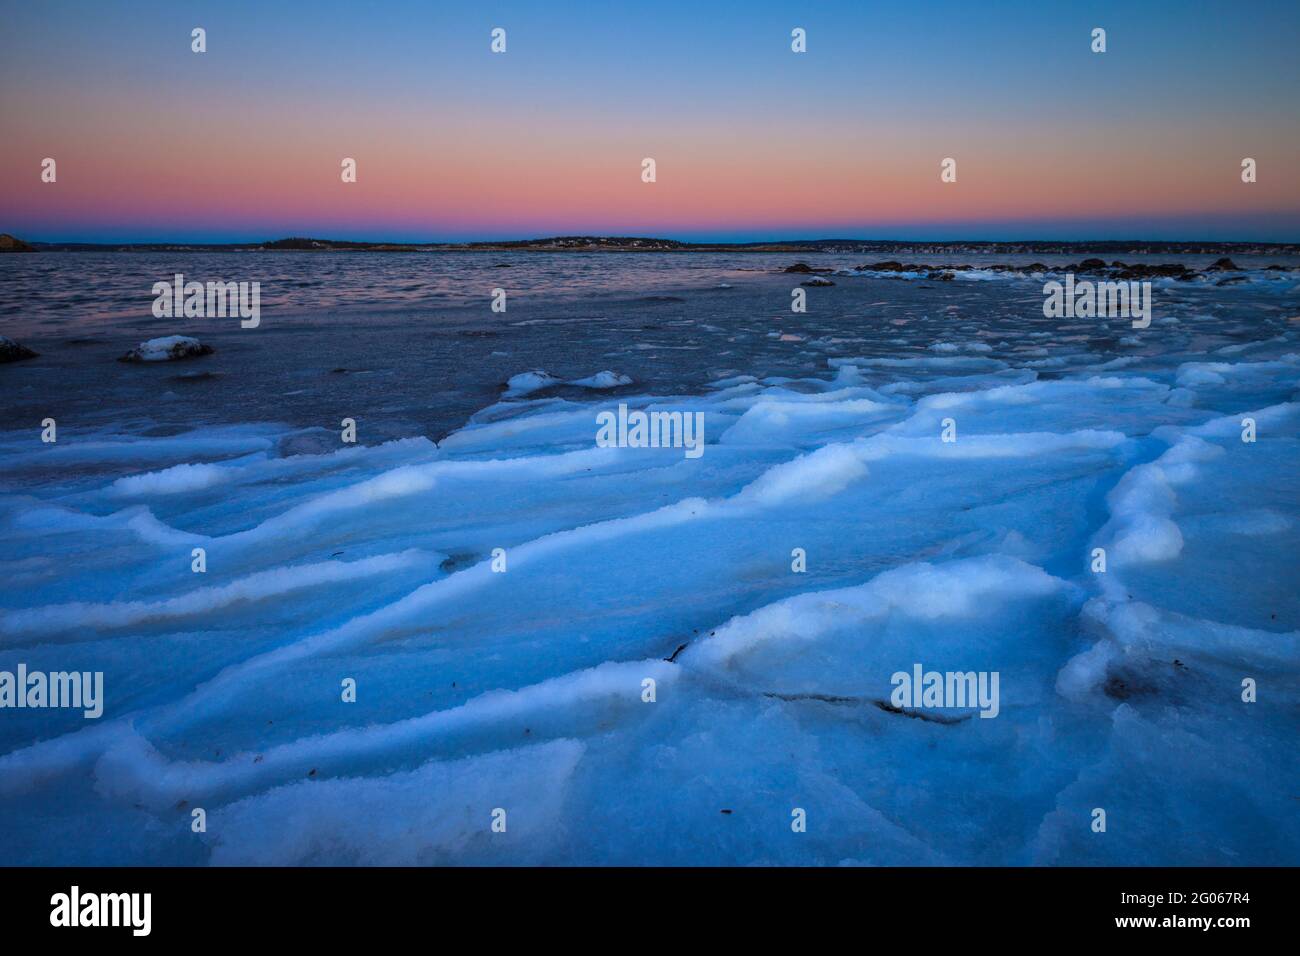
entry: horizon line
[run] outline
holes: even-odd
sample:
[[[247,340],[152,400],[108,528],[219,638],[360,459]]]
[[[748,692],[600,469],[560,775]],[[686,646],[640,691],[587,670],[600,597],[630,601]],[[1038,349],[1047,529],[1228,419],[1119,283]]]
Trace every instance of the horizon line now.
[[[1300,240],[1180,238],[1175,239],[1126,236],[1111,238],[1025,238],[1009,239],[987,238],[868,238],[851,236],[779,237],[756,239],[682,239],[664,235],[654,236],[625,234],[555,233],[520,238],[450,239],[355,239],[300,235],[286,235],[270,238],[236,240],[220,239],[26,239],[11,233],[0,233],[32,246],[205,246],[252,247],[296,241],[358,246],[459,247],[538,244],[557,241],[585,240],[607,242],[642,242],[669,243],[686,247],[733,247],[840,243],[904,245],[1089,245],[1122,244],[1223,246],[1227,245],[1298,246]]]

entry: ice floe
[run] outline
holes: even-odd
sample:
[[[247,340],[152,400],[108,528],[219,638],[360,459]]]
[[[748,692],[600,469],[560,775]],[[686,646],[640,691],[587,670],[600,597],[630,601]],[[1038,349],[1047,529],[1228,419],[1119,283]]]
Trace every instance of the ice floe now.
[[[905,354],[820,354],[803,374],[772,376],[728,361],[708,387],[675,394],[609,371],[567,381],[538,370],[510,377],[504,397],[437,444],[424,437],[315,453],[299,432],[273,425],[208,428],[166,436],[69,430],[49,449],[0,434],[0,667],[104,672],[105,714],[98,722],[53,709],[6,711],[0,721],[0,863],[63,862],[43,851],[75,825],[95,847],[86,859],[107,863],[372,864],[1294,863],[1300,856],[1294,744],[1300,700],[1300,602],[1297,597],[1300,334],[1278,314],[1246,349],[1198,351],[1197,344],[1125,360],[1061,338],[981,339],[959,320]],[[996,718],[921,712],[890,703],[891,675],[914,668],[1000,675]],[[701,413],[706,443],[698,459],[669,448],[596,448],[596,415],[618,408]],[[209,811],[208,832],[190,833],[192,807]],[[1088,828],[1096,806],[1110,816],[1105,837]],[[806,811],[807,833],[791,832],[791,809]]]

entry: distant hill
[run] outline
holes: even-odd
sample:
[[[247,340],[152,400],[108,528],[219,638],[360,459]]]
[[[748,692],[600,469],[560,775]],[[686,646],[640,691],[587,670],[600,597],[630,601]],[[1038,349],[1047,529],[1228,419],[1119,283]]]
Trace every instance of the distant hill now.
[[[935,255],[941,254],[1070,255],[1089,253],[1116,255],[1300,255],[1300,243],[1121,240],[1081,241],[1057,240],[999,241],[918,241],[835,238],[807,240],[769,240],[741,243],[688,242],[663,238],[637,237],[563,236],[519,240],[483,241],[462,243],[372,242],[296,237],[252,243],[27,243],[4,234],[0,239],[0,252],[17,251],[200,251],[427,252],[431,251],[630,252],[749,252]]]
[[[671,251],[694,248],[694,244],[668,239],[631,237],[567,236],[514,241],[480,242],[465,243],[465,248],[476,249],[554,251]]]
[[[0,234],[0,253],[30,252],[34,251],[31,245],[9,234]]]

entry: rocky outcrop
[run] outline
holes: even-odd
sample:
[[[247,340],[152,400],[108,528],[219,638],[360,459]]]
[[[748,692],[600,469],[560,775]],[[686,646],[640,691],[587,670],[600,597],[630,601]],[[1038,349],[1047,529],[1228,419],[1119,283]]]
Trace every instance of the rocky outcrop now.
[[[1190,270],[1180,263],[1155,265],[1137,264],[1125,266],[1114,273],[1113,278],[1121,280],[1130,280],[1160,278],[1172,278],[1178,280],[1190,280],[1196,275],[1195,270]]]
[[[0,336],[0,364],[13,362],[36,357],[39,354],[4,336]]]
[[[176,335],[147,340],[121,357],[120,362],[150,362],[171,361],[197,357],[212,354],[214,349],[192,337]]]
[[[1098,258],[1089,258],[1077,263],[1058,266],[1048,266],[1040,262],[1021,265],[998,263],[978,266],[954,264],[934,265],[923,263],[904,263],[893,260],[864,264],[839,274],[868,273],[893,273],[904,277],[917,274],[929,281],[950,281],[958,273],[972,271],[1003,273],[1017,276],[1074,274],[1084,276],[1097,276],[1109,280],[1135,280],[1167,278],[1182,281],[1188,281],[1207,274],[1240,270],[1229,258],[1222,258],[1204,270],[1193,269],[1179,263],[1153,264],[1129,264],[1116,260],[1109,264]],[[1271,271],[1292,271],[1293,267],[1273,265],[1264,268]]]

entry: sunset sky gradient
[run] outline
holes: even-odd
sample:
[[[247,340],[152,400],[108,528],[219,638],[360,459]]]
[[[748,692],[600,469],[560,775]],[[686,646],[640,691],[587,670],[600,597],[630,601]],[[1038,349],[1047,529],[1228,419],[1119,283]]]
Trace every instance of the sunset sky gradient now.
[[[244,241],[303,235],[348,239],[459,240],[570,234],[644,235],[737,241],[772,237],[1300,240],[1300,3],[970,3],[453,3],[4,3],[0,8],[0,231],[39,241]],[[489,31],[498,25],[508,30],[508,53],[491,54]],[[1259,182],[1242,184],[1239,165],[1246,155],[1259,161]],[[958,162],[958,183],[940,183],[939,162],[950,155]],[[190,52],[190,29],[207,28],[208,53]],[[341,158],[358,160],[358,183],[340,182]],[[790,30],[808,31],[808,54],[790,52]],[[1108,53],[1090,53],[1090,30],[1108,31]],[[58,183],[41,183],[40,162],[57,159]],[[658,182],[641,183],[640,162],[656,158]]]

